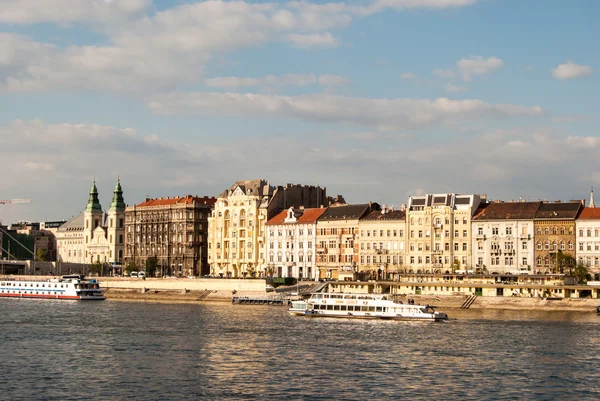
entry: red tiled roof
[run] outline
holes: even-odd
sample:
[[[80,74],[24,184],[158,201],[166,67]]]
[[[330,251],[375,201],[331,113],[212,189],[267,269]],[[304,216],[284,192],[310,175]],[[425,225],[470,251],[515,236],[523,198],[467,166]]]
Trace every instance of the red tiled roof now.
[[[600,219],[600,207],[598,208],[586,207],[584,208],[583,208],[578,218],[579,219]]]
[[[213,206],[217,198],[204,196],[205,197],[196,197],[189,195],[185,195],[187,196],[181,197],[176,196],[171,198],[160,198],[148,199],[144,202],[136,205],[136,207],[142,207],[163,206],[179,204],[190,204],[194,203],[205,204],[209,206]]]
[[[310,208],[306,209],[294,209],[295,213],[302,212],[302,215],[297,218],[297,222],[295,224],[303,224],[314,223],[324,212],[327,208]],[[266,225],[294,224],[293,223],[284,223],[288,213],[288,208],[267,221]]]

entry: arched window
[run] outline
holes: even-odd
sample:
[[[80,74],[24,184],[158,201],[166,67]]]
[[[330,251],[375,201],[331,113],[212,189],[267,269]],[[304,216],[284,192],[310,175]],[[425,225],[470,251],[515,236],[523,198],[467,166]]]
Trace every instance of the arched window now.
[[[544,244],[544,248],[545,250],[549,250],[550,248],[550,242],[547,240]]]
[[[547,226],[545,229],[545,233],[546,235],[550,234],[550,230]]]
[[[540,266],[542,265],[542,259],[540,255],[537,259],[537,265]]]
[[[540,227],[538,227],[537,232],[538,235],[541,235],[542,233],[542,228]]]
[[[560,232],[561,235],[564,235],[565,233],[565,228],[563,227],[561,227]]]
[[[552,234],[555,235],[557,234],[557,229],[558,228],[554,227],[552,229]]]

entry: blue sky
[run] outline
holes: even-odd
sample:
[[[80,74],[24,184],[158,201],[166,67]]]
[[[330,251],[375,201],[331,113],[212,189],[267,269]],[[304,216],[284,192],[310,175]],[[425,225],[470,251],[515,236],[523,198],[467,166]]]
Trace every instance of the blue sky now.
[[[31,204],[0,206],[0,221],[67,219],[84,209],[92,179],[97,179],[102,206],[108,207],[117,176],[121,178],[127,204],[140,203],[145,196],[216,195],[237,180],[263,178],[280,185],[290,182],[327,186],[329,195],[342,194],[352,203],[373,200],[395,205],[405,203],[409,195],[440,192],[485,193],[493,199],[571,199],[588,197],[590,186],[600,187],[600,168],[596,162],[600,141],[597,134],[600,55],[597,50],[599,5],[598,1],[426,0],[371,0],[339,2],[88,0],[55,0],[47,5],[34,0],[5,0],[0,11],[0,146],[3,150],[0,199],[31,198]]]

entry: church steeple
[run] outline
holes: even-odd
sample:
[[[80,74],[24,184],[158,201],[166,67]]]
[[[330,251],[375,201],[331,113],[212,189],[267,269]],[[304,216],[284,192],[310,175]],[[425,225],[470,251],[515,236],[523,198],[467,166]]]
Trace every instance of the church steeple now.
[[[102,212],[102,209],[100,203],[99,204],[98,193],[97,188],[94,179],[93,185],[90,191],[90,195],[87,206],[85,210],[87,212]]]
[[[591,188],[590,201],[589,207],[594,208],[595,208],[594,200],[594,196],[593,187]]]
[[[115,187],[114,192],[113,198],[109,209],[111,211],[124,211],[126,207],[123,197],[123,193],[120,182],[120,180],[118,177],[118,181]]]

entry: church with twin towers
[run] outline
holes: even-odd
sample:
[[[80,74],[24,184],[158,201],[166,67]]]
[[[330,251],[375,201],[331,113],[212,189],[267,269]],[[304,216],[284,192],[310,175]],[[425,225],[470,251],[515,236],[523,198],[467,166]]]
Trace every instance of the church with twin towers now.
[[[57,261],[65,263],[83,263],[88,264],[97,262],[113,266],[121,266],[123,258],[125,230],[124,226],[126,205],[123,198],[123,192],[119,178],[117,180],[113,193],[112,201],[108,209],[104,212],[99,201],[98,190],[94,180],[89,195],[89,199],[84,211],[61,226],[56,232],[57,252]]]

